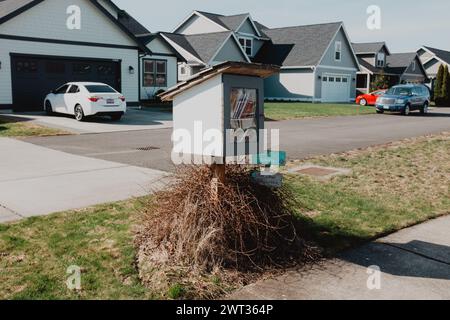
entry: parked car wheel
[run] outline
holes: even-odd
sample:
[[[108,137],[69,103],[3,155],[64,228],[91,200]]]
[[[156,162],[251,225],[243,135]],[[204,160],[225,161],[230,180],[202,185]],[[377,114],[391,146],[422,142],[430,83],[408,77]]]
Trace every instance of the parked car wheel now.
[[[382,114],[385,112],[382,110],[376,110],[377,114]]]
[[[360,100],[360,105],[363,106],[367,106],[367,100],[363,98],[363,99]]]
[[[428,114],[429,111],[429,107],[428,103],[425,103],[423,107],[422,107],[420,111],[422,115]]]
[[[49,116],[54,114],[51,103],[49,103],[51,102],[47,100],[45,103],[45,111],[48,116],[49,114]]]
[[[411,112],[410,107],[409,105],[406,105],[402,113],[403,115],[408,116],[409,116]]]
[[[75,120],[82,122],[85,118],[84,112],[81,106],[82,105],[76,105],[74,109]]]
[[[113,121],[120,121],[122,117],[122,114],[117,114],[115,115],[111,115],[112,122]]]

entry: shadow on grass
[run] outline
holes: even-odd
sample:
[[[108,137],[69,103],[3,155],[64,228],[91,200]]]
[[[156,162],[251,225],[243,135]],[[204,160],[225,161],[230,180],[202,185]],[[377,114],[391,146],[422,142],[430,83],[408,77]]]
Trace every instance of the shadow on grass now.
[[[28,122],[34,120],[30,118],[16,117],[13,115],[0,115],[0,126],[6,124],[19,123],[24,122]],[[7,128],[3,129],[6,130],[6,129]]]
[[[301,216],[297,218],[297,231],[303,239],[320,247],[324,256],[327,257],[333,256],[344,250],[354,248],[374,240],[374,237],[360,236],[355,235],[343,229],[339,229],[338,226],[327,226],[319,223],[307,217]]]

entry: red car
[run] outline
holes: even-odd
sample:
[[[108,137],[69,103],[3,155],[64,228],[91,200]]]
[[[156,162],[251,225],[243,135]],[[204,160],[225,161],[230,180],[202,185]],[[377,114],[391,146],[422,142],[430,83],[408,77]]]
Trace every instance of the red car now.
[[[362,106],[374,106],[378,97],[385,94],[387,90],[379,90],[368,94],[364,94],[357,97],[356,99],[356,103]]]

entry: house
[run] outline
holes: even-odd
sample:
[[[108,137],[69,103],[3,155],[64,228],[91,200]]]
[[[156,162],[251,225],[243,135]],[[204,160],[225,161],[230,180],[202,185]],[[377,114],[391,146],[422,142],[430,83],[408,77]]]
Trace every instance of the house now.
[[[115,5],[110,0],[2,0],[0,4],[0,108],[12,108],[16,111],[41,110],[45,95],[53,89],[68,81],[97,81],[107,83],[123,93],[130,105],[139,105],[139,56],[152,54],[131,31],[121,23],[116,15]]]
[[[160,33],[160,36],[165,40],[167,44],[176,49],[183,58],[178,64],[178,77],[179,81],[184,81],[202,70],[215,65],[226,61],[245,62],[251,62],[240,45],[234,33],[230,31],[223,31],[214,33],[200,34],[194,34]]]
[[[422,46],[417,52],[430,80],[430,86],[432,90],[434,90],[434,86],[438,71],[441,65],[447,65],[450,69],[450,52],[444,50],[433,48],[426,46]]]
[[[373,90],[372,83],[380,77],[384,77],[389,87],[395,85],[403,83],[423,83],[427,80],[427,76],[421,62],[416,53],[400,53],[392,54],[388,48],[385,42],[375,42],[373,43],[353,43],[352,45],[357,56],[360,67],[360,71],[357,75],[357,81],[356,88],[359,93],[368,93]]]
[[[261,48],[253,60],[257,62],[281,66],[280,73],[267,79],[265,83],[266,99],[275,100],[307,101],[316,102],[349,102],[355,100],[356,74],[359,70],[359,65],[343,23],[332,23],[290,27],[271,29],[263,28],[264,34],[271,38]]]
[[[252,58],[269,38],[261,30],[263,26],[251,18],[250,14],[240,14],[227,16],[200,11],[194,11],[175,28],[172,33],[161,33],[168,43],[177,49],[180,55],[184,57],[185,61],[180,62],[178,68],[178,77],[180,81],[187,79],[201,70],[225,61],[246,62],[250,62]]]
[[[310,26],[271,29],[252,19],[251,15],[247,13],[228,16],[200,11],[194,11],[175,28],[171,34],[163,33],[162,36],[185,57],[186,62],[179,63],[179,80],[185,80],[194,74],[207,67],[226,61],[246,62],[250,61],[281,66],[281,73],[265,81],[266,98],[273,99],[323,102],[348,102],[355,99],[356,73],[359,69],[357,60],[342,22]]]
[[[120,9],[111,1],[102,3],[118,20],[126,28],[138,39],[140,43],[148,49],[145,54],[141,54],[139,58],[139,97],[140,101],[150,100],[155,98],[158,93],[176,85],[178,83],[177,70],[177,65],[179,61],[184,61],[183,57],[161,37],[159,33],[152,33],[145,27],[124,10]]]

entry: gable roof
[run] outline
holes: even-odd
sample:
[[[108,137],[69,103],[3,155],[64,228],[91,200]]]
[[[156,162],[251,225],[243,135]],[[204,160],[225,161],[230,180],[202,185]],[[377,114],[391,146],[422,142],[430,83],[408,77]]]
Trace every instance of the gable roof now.
[[[249,13],[238,14],[234,15],[224,15],[208,12],[196,10],[190,14],[179,26],[177,26],[174,32],[177,32],[180,27],[194,15],[199,15],[204,17],[208,19],[223,28],[224,30],[237,32],[238,30],[247,19],[249,19],[252,25],[253,25],[258,36],[265,37],[260,28],[252,19]]]
[[[426,71],[423,66],[416,52],[413,52],[409,53],[397,53],[389,55],[386,60],[387,66],[389,69],[394,71],[399,74],[404,74],[415,59],[421,69],[425,76],[427,75]]]
[[[353,48],[356,54],[374,54],[378,53],[384,46],[389,55],[391,53],[390,52],[385,42],[374,42],[370,43],[352,43]]]
[[[265,29],[264,32],[271,38],[270,42],[265,43],[256,56],[254,60],[256,62],[279,65],[286,67],[310,67],[318,65],[331,42],[335,37],[338,32],[343,26],[342,22],[331,23],[270,29]]]
[[[450,52],[448,51],[443,50],[430,47],[426,46],[423,46],[423,48],[435,55],[438,58],[442,61],[450,65]]]
[[[263,79],[269,77],[275,73],[279,72],[279,67],[275,66],[258,64],[243,62],[234,62],[226,61],[205,69],[196,74],[185,81],[181,82],[159,95],[162,101],[173,101],[174,97],[185,91],[218,75],[223,74],[244,75],[258,77]]]
[[[383,73],[387,75],[399,75],[403,74],[404,69],[392,68],[391,69],[388,65],[383,68],[376,67],[366,61],[362,58],[358,56],[358,61],[359,65],[369,71],[372,74],[379,74]]]
[[[0,0],[0,24],[4,23],[9,20],[32,8],[37,5],[41,3],[46,0]],[[132,31],[131,31],[123,24],[117,19],[113,16],[99,3],[95,0],[88,0],[104,14],[115,24],[124,32],[131,38],[133,39],[141,50],[148,53],[151,53],[149,49],[144,46],[139,40]],[[110,0],[104,0],[106,1],[116,8],[118,7]]]
[[[178,45],[201,61],[205,64],[208,64],[216,55],[225,42],[231,37],[235,40],[234,36],[232,31],[224,31],[226,32],[209,33],[205,34],[183,35],[184,34],[166,33],[162,32],[161,34]],[[245,58],[246,56],[244,53],[243,55]],[[238,45],[240,49],[241,47]]]
[[[43,1],[43,0],[38,1],[34,0],[4,0],[0,1],[0,24],[1,24],[12,18],[33,6]]]
[[[118,20],[132,33],[137,37],[147,36],[151,34],[151,32],[139,22],[124,10],[120,10],[118,13]]]

